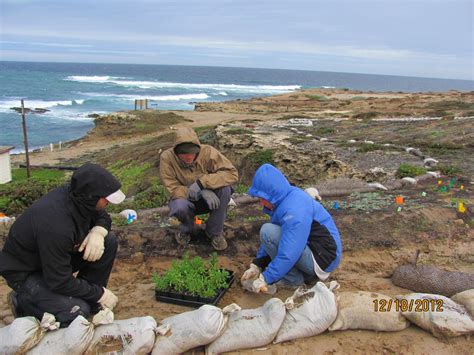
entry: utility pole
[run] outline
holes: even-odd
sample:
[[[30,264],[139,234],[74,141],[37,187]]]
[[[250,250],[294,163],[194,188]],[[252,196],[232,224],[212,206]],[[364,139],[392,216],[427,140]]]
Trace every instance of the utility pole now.
[[[26,122],[24,105],[24,101],[25,100],[21,99],[21,103],[22,121],[24,140],[25,152],[26,160],[27,176],[28,180],[31,177],[29,156],[28,145],[27,133]]]

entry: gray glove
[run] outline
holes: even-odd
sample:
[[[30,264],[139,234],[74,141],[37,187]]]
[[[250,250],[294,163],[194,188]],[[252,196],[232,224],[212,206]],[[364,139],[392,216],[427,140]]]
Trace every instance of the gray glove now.
[[[212,210],[218,209],[220,205],[220,200],[216,194],[211,190],[205,189],[204,189],[201,191],[202,197],[208,205],[209,209]]]
[[[195,182],[188,187],[188,196],[191,201],[198,201],[201,197],[201,189],[197,182]]]

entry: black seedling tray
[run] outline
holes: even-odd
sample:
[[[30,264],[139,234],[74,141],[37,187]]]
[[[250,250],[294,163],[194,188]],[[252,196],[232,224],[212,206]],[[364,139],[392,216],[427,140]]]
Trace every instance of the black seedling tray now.
[[[161,291],[155,290],[155,296],[157,301],[196,308],[200,307],[207,304],[213,305],[217,305],[217,304],[232,284],[234,280],[234,272],[226,269],[229,273],[229,276],[227,280],[228,286],[227,288],[221,289],[218,292],[214,297],[210,298],[188,295],[180,293],[172,292]]]

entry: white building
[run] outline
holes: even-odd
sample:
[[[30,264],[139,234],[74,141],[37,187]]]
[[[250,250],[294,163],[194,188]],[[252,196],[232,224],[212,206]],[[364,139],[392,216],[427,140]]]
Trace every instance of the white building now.
[[[0,146],[0,184],[4,184],[10,182],[12,179],[11,170],[10,155],[10,151],[15,147],[7,146]]]

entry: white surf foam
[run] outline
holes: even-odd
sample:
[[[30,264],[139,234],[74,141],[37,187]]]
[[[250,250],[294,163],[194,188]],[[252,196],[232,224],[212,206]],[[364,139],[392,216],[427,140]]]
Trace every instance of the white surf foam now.
[[[54,101],[32,100],[24,100],[25,108],[33,109],[37,108],[46,109],[63,106],[79,105],[83,104],[85,100],[81,99],[79,100],[60,100]],[[0,100],[0,112],[14,112],[10,109],[13,107],[21,107],[20,99],[9,99],[5,100]]]
[[[209,98],[209,95],[202,93],[189,94],[177,95],[162,95],[158,96],[154,95],[136,94],[137,95],[125,94],[96,93],[92,92],[93,93],[81,93],[82,95],[86,95],[92,97],[103,97],[114,98],[124,100],[147,99],[154,101],[169,101],[192,100],[203,100]]]
[[[107,76],[69,76],[64,80],[71,81],[83,82],[96,83],[105,83],[111,80],[118,79],[127,79],[123,77]]]
[[[203,83],[187,83],[165,82],[150,81],[130,80],[120,80],[120,77],[104,76],[69,76],[64,80],[95,83],[112,83],[116,85],[128,87],[135,87],[143,89],[166,88],[200,89],[224,91],[244,92],[257,93],[273,93],[294,91],[302,87],[299,85],[249,85],[227,84]]]

